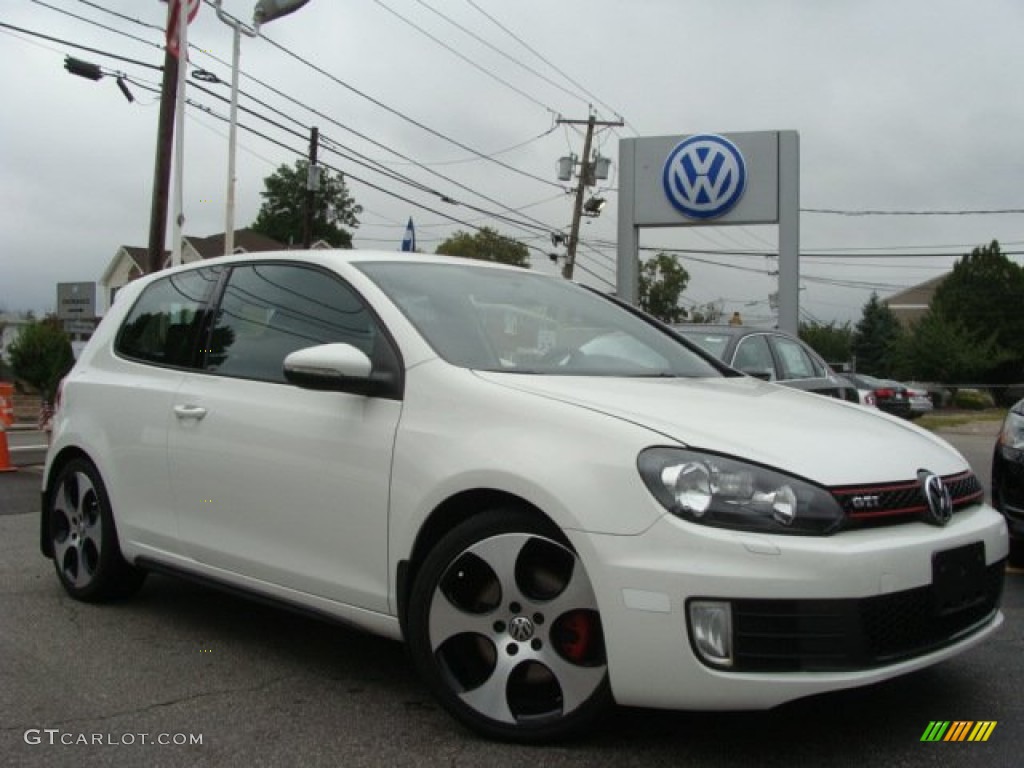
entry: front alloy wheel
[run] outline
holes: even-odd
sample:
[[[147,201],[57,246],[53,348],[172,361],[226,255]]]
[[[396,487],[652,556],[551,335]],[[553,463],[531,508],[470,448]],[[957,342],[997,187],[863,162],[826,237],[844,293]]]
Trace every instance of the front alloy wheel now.
[[[591,585],[580,560],[557,530],[548,531],[530,514],[517,509],[488,512],[461,524],[445,537],[427,557],[413,587],[409,615],[410,649],[421,673],[442,704],[464,723],[488,736],[524,742],[551,740],[581,728],[611,704],[601,620]]]

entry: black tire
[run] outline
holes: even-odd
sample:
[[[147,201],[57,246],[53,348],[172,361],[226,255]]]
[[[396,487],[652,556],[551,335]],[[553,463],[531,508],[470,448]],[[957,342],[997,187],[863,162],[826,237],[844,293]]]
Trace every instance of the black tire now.
[[[47,495],[48,534],[53,550],[53,558],[58,577],[66,592],[75,599],[87,602],[100,602],[129,596],[141,588],[146,573],[128,564],[122,556],[108,495],[98,471],[90,461],[79,457],[65,465],[56,476]]]
[[[594,593],[582,564],[560,531],[525,509],[514,507],[487,511],[460,524],[442,538],[424,560],[412,586],[407,617],[407,640],[413,661],[425,683],[444,708],[465,725],[487,737],[522,743],[539,743],[560,739],[582,730],[612,707],[603,636]]]

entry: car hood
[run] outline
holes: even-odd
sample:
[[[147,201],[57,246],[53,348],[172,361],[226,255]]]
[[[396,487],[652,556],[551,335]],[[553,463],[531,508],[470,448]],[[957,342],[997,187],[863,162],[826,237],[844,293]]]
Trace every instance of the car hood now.
[[[778,468],[829,486],[914,479],[921,468],[946,476],[969,468],[964,458],[946,442],[917,427],[873,409],[799,391],[747,377],[687,379],[548,376],[479,372],[481,378],[497,385],[556,400],[634,423],[690,447],[722,453]]]

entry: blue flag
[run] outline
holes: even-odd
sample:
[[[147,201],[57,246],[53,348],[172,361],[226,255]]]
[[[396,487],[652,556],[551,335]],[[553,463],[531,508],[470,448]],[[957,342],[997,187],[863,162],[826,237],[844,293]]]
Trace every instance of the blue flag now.
[[[412,252],[416,250],[415,232],[412,218],[410,216],[401,245],[401,251],[406,252]]]

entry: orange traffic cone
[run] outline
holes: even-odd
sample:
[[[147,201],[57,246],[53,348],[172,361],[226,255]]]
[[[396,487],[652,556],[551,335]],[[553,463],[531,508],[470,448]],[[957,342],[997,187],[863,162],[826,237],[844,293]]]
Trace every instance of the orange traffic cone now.
[[[6,431],[3,423],[0,423],[0,472],[7,472],[17,470],[11,464]]]

